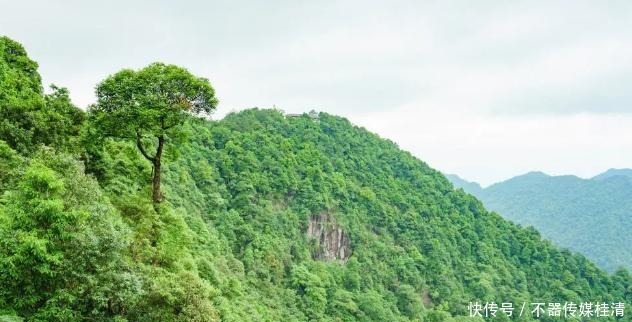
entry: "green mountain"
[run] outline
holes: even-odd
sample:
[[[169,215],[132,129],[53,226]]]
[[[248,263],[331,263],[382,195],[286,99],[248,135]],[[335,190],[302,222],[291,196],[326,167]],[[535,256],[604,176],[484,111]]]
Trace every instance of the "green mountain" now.
[[[68,321],[483,321],[469,316],[469,302],[514,303],[514,320],[531,321],[532,302],[632,303],[632,276],[624,270],[608,275],[584,257],[556,247],[541,238],[536,230],[516,225],[485,209],[477,199],[457,189],[442,175],[391,142],[353,125],[348,120],[324,113],[290,117],[277,110],[251,109],[229,115],[219,122],[189,117],[177,136],[169,136],[163,158],[163,203],[152,203],[151,165],[138,149],[141,139],[107,139],[96,135],[92,112],[80,119],[80,131],[76,133],[70,106],[59,103],[36,108],[19,106],[15,109],[38,120],[40,112],[58,116],[64,122],[53,123],[64,136],[48,144],[30,125],[8,121],[10,125],[32,135],[0,139],[0,320]],[[630,321],[629,315],[599,317],[604,321]],[[517,318],[522,303],[528,305],[525,314]],[[509,321],[500,311],[494,321]],[[559,320],[546,315],[540,321]],[[8,103],[0,100],[0,108],[5,109]]]
[[[508,219],[522,225],[535,227],[546,238],[561,246],[583,254],[607,271],[615,271],[618,267],[632,268],[632,186],[632,178],[630,169],[611,169],[591,179],[584,179],[574,176],[550,176],[540,172],[533,172],[492,185],[484,189],[471,188],[476,185],[463,180],[452,180],[453,184],[480,199],[488,209],[496,211]]]

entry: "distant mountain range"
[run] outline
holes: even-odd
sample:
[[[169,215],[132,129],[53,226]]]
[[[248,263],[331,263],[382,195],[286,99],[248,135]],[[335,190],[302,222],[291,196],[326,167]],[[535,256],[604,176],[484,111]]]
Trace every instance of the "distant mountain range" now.
[[[620,267],[632,269],[632,169],[611,169],[590,179],[584,179],[571,175],[551,176],[541,172],[532,172],[483,188],[477,182],[471,182],[454,175],[446,175],[456,188],[460,188],[480,199],[488,209],[495,211],[506,218],[519,224],[536,228],[546,238],[563,247],[582,253],[606,270],[613,272]]]

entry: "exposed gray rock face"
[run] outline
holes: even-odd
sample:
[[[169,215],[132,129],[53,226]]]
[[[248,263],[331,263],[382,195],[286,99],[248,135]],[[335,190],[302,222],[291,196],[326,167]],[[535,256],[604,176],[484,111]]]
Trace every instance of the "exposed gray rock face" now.
[[[307,236],[317,241],[319,248],[312,256],[316,259],[328,261],[340,260],[344,262],[348,259],[351,254],[349,238],[347,234],[341,227],[337,225],[333,216],[327,213],[319,213],[311,216],[307,231]]]

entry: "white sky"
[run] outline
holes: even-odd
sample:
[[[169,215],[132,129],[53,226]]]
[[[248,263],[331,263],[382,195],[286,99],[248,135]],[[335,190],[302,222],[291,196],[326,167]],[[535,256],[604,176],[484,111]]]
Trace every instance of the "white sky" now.
[[[347,117],[353,122],[390,139],[439,170],[458,175],[485,185],[533,170],[556,174],[575,174],[586,178],[610,168],[632,167],[632,1],[554,1],[288,1],[28,1],[0,0],[0,32],[24,44],[32,58],[39,62],[44,82],[68,87],[76,104],[83,107],[94,101],[93,88],[102,78],[125,67],[140,68],[155,60],[182,65],[211,80],[221,101],[216,118],[236,109],[275,106],[292,113],[314,109]]]

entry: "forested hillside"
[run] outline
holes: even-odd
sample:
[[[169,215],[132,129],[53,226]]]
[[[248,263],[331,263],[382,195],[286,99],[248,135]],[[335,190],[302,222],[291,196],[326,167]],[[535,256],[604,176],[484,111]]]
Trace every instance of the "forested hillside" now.
[[[492,185],[484,189],[476,189],[473,183],[462,184],[465,180],[455,180],[448,176],[455,186],[460,187],[480,199],[488,209],[496,211],[515,223],[535,227],[543,236],[558,245],[582,253],[605,270],[612,272],[621,267],[632,270],[632,194],[632,177],[628,176],[629,170],[622,169],[616,170],[612,169],[590,179],[584,179],[574,176],[550,176],[540,172],[533,172]]]
[[[627,270],[608,275],[584,257],[553,246],[534,229],[520,227],[486,210],[476,198],[457,189],[441,174],[392,143],[350,123],[345,119],[324,113],[290,117],[278,110],[251,109],[227,115],[221,122],[188,116],[175,132],[163,132],[164,122],[152,127],[159,140],[103,131],[107,118],[116,106],[92,106],[86,113],[71,105],[64,88],[44,96],[34,62],[28,59],[22,47],[8,38],[0,38],[1,67],[0,106],[3,117],[0,140],[0,314],[5,320],[64,321],[481,321],[467,316],[469,301],[513,302],[516,307],[525,302],[632,302],[632,277]],[[142,71],[122,71],[99,85],[99,105],[119,97],[105,90],[119,91],[125,86],[137,90],[138,82],[116,83],[126,76],[141,75],[151,86],[152,78],[142,73],[155,67],[172,75],[184,70],[152,64]],[[161,135],[166,143],[161,155],[162,184],[157,195],[155,181],[156,158]],[[184,109],[198,102],[177,96],[174,102]],[[511,320],[532,321],[526,314]],[[556,321],[560,317],[541,317],[541,321]],[[150,120],[155,109],[141,116]],[[139,125],[143,120],[133,119],[129,125]],[[138,99],[122,92],[125,99]],[[509,320],[500,315],[492,320]],[[615,317],[598,317],[607,322]]]

